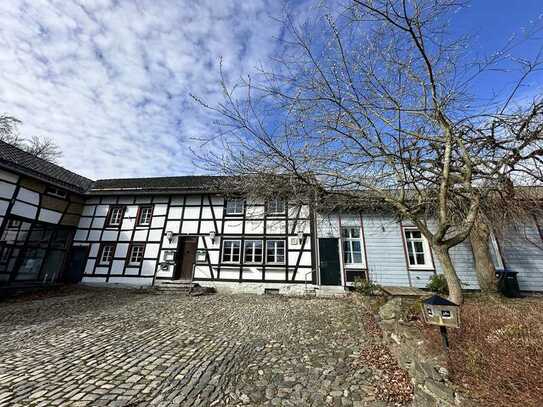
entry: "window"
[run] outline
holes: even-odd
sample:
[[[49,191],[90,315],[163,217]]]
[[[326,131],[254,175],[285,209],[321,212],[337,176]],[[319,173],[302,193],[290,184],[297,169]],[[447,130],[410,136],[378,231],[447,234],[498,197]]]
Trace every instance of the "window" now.
[[[115,246],[114,244],[104,244],[106,245],[102,245],[99,258],[99,264],[102,265],[109,265],[113,259],[114,256]]]
[[[275,198],[274,200],[268,201],[266,205],[266,209],[268,214],[281,214],[285,212],[286,205],[284,200],[279,198]]]
[[[244,262],[249,263],[261,263],[263,254],[263,246],[261,240],[246,240],[244,243],[245,250],[244,253]]]
[[[409,267],[414,268],[433,268],[429,250],[429,246],[426,240],[422,235],[421,232],[415,229],[405,229],[404,231]]]
[[[144,255],[145,245],[143,244],[135,244],[131,246],[131,247],[129,255],[129,265],[140,265],[143,259]]]
[[[237,198],[233,199],[228,199],[226,203],[226,214],[229,215],[236,215],[243,214],[244,208],[244,199],[240,198]]]
[[[230,263],[240,263],[240,255],[241,241],[237,240],[225,240],[223,247],[223,262]]]
[[[266,255],[266,259],[268,263],[272,263],[281,264],[285,262],[285,240],[269,240],[266,245],[267,249]]]
[[[344,264],[347,266],[363,266],[362,245],[360,229],[359,227],[343,227],[341,231],[343,243],[343,254]]]
[[[142,226],[145,225],[150,225],[152,217],[153,211],[153,207],[151,206],[143,206],[139,208],[139,213],[138,215],[137,224]]]
[[[66,191],[64,191],[58,188],[51,186],[50,186],[46,188],[46,194],[62,198],[66,198],[67,194]]]
[[[124,213],[124,207],[122,206],[112,206],[109,211],[107,225],[110,226],[120,226],[121,224]]]

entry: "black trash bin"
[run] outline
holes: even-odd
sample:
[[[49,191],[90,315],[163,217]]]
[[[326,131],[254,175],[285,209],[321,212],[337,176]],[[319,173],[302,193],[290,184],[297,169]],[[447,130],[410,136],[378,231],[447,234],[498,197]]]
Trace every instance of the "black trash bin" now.
[[[497,287],[499,292],[506,297],[511,298],[520,298],[521,296],[519,287],[517,277],[518,272],[511,271],[507,270],[501,270],[496,272],[497,282]]]

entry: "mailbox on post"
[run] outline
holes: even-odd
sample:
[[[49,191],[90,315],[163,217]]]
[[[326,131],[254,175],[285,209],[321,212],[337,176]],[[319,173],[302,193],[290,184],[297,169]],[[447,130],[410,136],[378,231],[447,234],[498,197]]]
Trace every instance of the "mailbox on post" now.
[[[460,307],[456,304],[438,295],[433,295],[433,296],[423,301],[422,306],[423,319],[427,324],[439,325],[444,347],[447,350],[449,345],[448,341],[447,327],[458,328],[460,323]]]

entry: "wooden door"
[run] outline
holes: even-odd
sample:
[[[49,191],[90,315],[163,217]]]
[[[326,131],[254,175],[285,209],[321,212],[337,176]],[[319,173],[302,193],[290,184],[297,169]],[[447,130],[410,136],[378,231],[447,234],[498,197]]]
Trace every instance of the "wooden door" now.
[[[319,249],[320,271],[321,285],[330,285],[337,286],[341,285],[340,264],[339,254],[338,239],[334,238],[319,238]]]
[[[177,262],[176,267],[176,278],[183,280],[192,280],[192,276],[193,266],[195,262],[196,253],[197,247],[197,237],[186,237],[184,238],[179,238]]]

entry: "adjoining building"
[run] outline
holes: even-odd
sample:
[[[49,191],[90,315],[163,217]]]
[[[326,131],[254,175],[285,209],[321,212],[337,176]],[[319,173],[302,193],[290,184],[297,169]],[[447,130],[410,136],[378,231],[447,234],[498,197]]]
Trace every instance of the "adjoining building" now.
[[[391,214],[370,212],[322,214],[315,212],[310,204],[299,204],[278,197],[268,201],[224,197],[214,187],[222,178],[210,176],[190,176],[101,180],[93,181],[31,155],[8,144],[0,142],[0,285],[47,284],[62,281],[102,284],[124,284],[138,286],[151,286],[174,280],[191,281],[221,289],[260,293],[270,289],[285,293],[302,293],[314,289],[343,290],[357,278],[366,278],[385,286],[424,287],[432,275],[442,271],[423,235],[411,223],[397,222]],[[521,290],[543,291],[543,235],[535,217],[533,221],[513,230],[499,241],[493,238],[491,249],[497,269],[517,270]],[[478,289],[472,252],[468,241],[450,250],[464,289]]]

